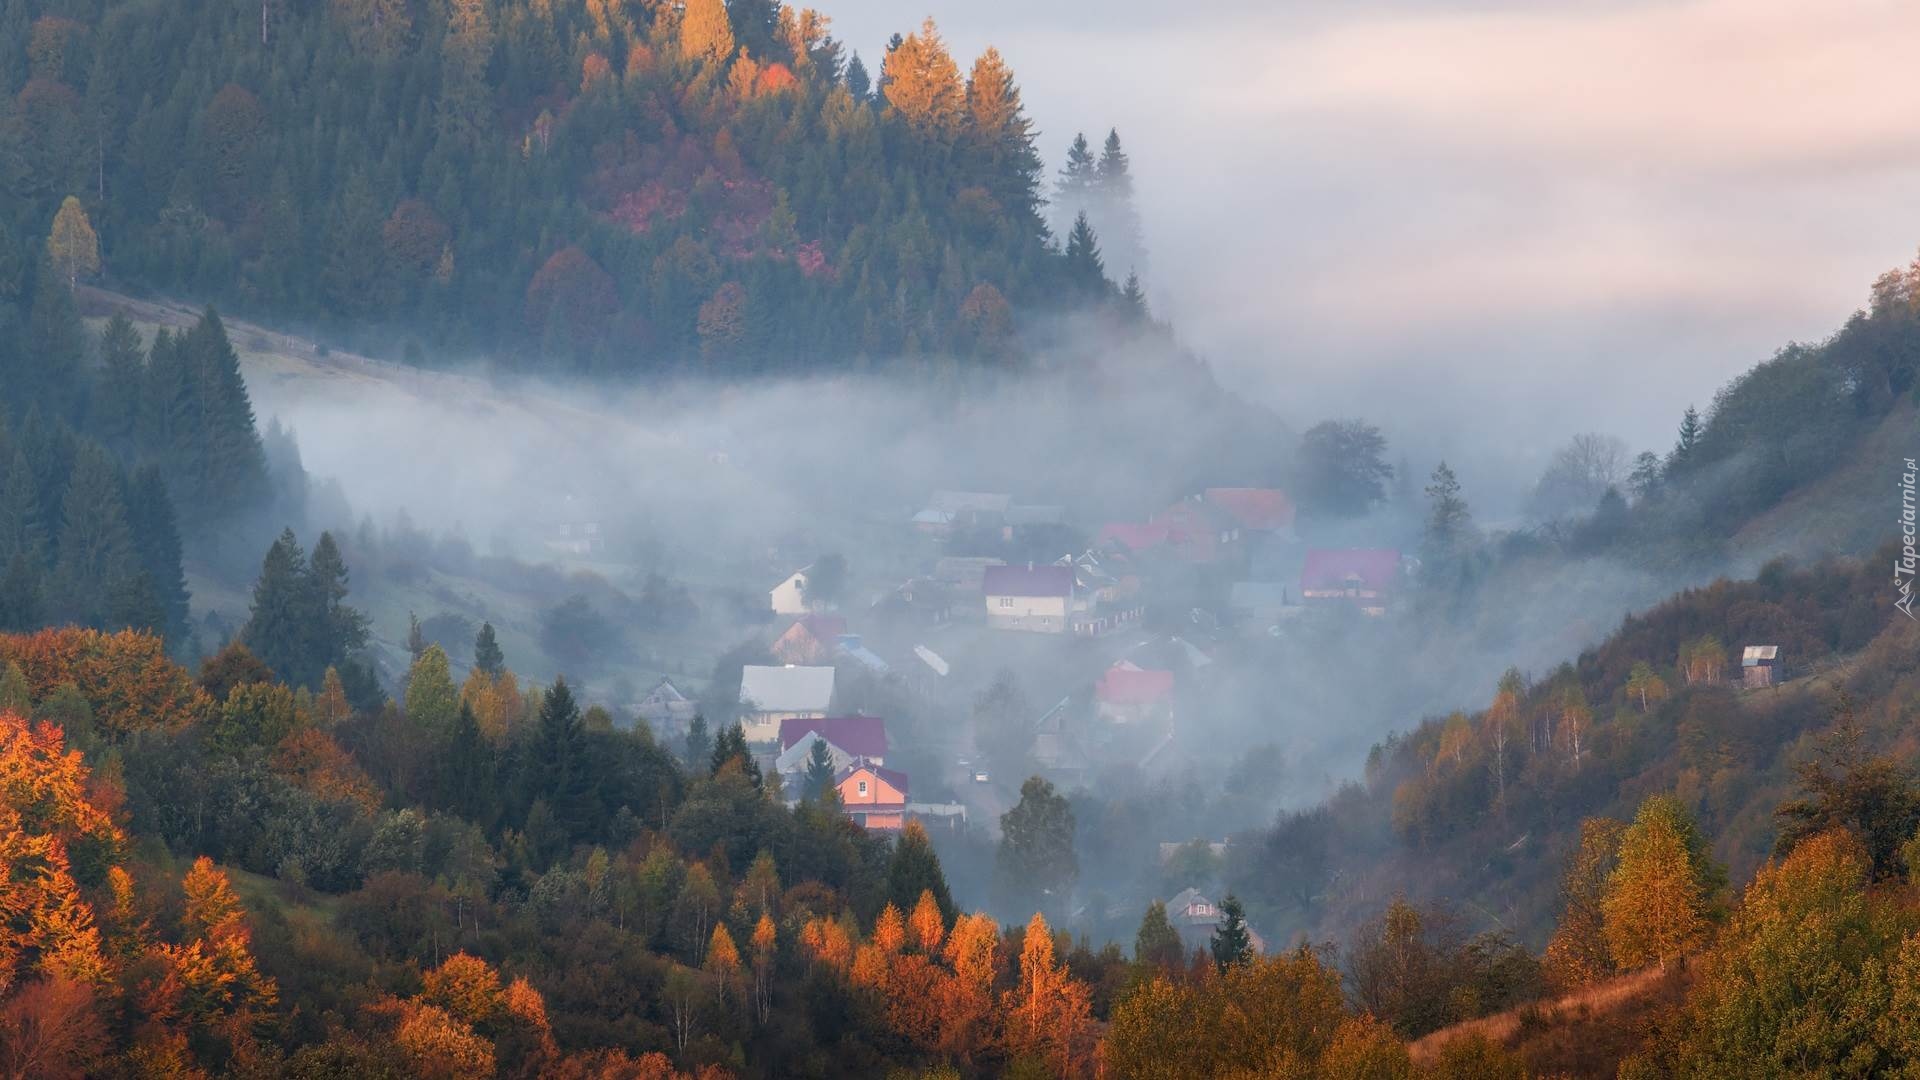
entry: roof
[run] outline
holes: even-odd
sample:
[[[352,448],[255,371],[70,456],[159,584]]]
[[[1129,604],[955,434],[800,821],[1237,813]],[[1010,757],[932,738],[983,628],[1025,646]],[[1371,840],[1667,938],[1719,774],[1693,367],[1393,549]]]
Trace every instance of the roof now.
[[[642,704],[674,704],[686,702],[690,700],[671,682],[670,678],[662,677],[642,700]]]
[[[819,642],[830,645],[847,632],[847,624],[845,618],[837,615],[817,614],[808,614],[795,620],[794,626],[802,627]]]
[[[1103,545],[1113,542],[1135,551],[1153,548],[1167,542],[1169,529],[1164,522],[1142,524],[1134,523],[1108,523],[1101,528],[1097,541]]]
[[[785,719],[780,724],[779,741],[783,750],[790,749],[810,732],[817,732],[832,745],[852,756],[885,758],[887,751],[887,740],[884,718],[864,715],[816,719]]]
[[[1759,646],[1746,646],[1743,651],[1742,666],[1756,666],[1762,662],[1769,662],[1776,661],[1778,657],[1779,645],[1763,645]]]
[[[741,702],[750,702],[762,712],[825,712],[830,705],[833,693],[835,669],[829,666],[771,666],[749,665],[742,668]]]
[[[950,673],[950,666],[946,660],[937,653],[923,645],[915,645],[913,650],[916,656],[938,675],[944,677]]]
[[[918,524],[944,525],[953,523],[955,516],[951,511],[931,509],[923,509],[912,516],[911,523]]]
[[[1211,907],[1213,902],[1195,888],[1190,887],[1181,891],[1167,902],[1167,911],[1170,917],[1180,917],[1187,909],[1195,904],[1205,904]]]
[[[1008,565],[990,566],[985,569],[983,580],[983,592],[990,596],[1064,597],[1071,595],[1075,582],[1074,568],[1064,566],[1028,564],[1024,566]]]
[[[909,791],[908,775],[903,772],[878,766],[864,760],[858,760],[839,772],[834,779],[836,787],[842,784],[853,775],[863,769],[870,772],[906,796]]]
[[[1174,684],[1173,672],[1142,669],[1124,660],[1106,670],[1096,684],[1095,691],[1096,701],[1109,704],[1148,704],[1162,700],[1171,694]]]
[[[1204,493],[1205,500],[1221,507],[1245,529],[1259,531],[1277,531],[1290,528],[1294,521],[1295,507],[1285,493],[1276,489],[1252,488],[1207,488]]]
[[[842,635],[838,641],[837,654],[851,659],[877,674],[884,675],[891,670],[890,665],[881,657],[865,646],[858,635]]]
[[[1378,590],[1391,587],[1400,572],[1400,553],[1392,549],[1315,549],[1307,551],[1300,581],[1302,589],[1344,588],[1349,580],[1357,579],[1367,588]]]
[[[950,517],[965,512],[1005,513],[1011,501],[1011,496],[1007,494],[943,490],[933,492],[926,509],[947,513]]]

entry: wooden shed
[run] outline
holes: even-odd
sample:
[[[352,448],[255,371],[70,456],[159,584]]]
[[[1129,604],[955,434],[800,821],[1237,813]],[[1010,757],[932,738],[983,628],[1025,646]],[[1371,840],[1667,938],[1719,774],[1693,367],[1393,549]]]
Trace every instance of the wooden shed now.
[[[1743,683],[1748,688],[1763,688],[1775,685],[1779,649],[1778,645],[1748,645],[1743,649],[1742,664]]]

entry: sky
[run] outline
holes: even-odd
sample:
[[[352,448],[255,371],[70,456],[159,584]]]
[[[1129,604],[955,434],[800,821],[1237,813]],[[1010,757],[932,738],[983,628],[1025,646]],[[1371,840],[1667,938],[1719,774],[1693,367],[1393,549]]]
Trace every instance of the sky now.
[[[963,68],[990,43],[1013,65],[1052,175],[1073,132],[1118,128],[1132,158],[1150,255],[1150,298],[1225,380],[1302,428],[1329,416],[1362,415],[1382,425],[1417,466],[1449,455],[1464,475],[1533,471],[1568,433],[1601,429],[1642,448],[1665,448],[1681,412],[1788,342],[1821,340],[1863,303],[1873,278],[1920,248],[1920,78],[1920,5],[1906,0],[1764,0],[1268,3],[1239,0],[1174,5],[1157,0],[921,0],[927,11],[890,0],[830,0],[834,33],[876,68],[887,37],[933,14]]]

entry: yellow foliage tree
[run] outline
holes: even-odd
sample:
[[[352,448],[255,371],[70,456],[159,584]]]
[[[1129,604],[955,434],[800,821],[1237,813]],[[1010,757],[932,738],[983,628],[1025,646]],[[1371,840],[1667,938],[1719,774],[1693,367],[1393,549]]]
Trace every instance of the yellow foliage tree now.
[[[1091,998],[1087,985],[1074,980],[1056,959],[1051,928],[1039,912],[1029,922],[1023,941],[1017,985],[1002,997],[1005,1046],[1010,1058],[1042,1061],[1059,1076],[1074,1076],[1090,1056],[1092,1044]]]
[[[48,250],[56,272],[68,278],[70,288],[76,284],[78,276],[99,273],[100,267],[97,236],[85,211],[76,197],[70,195],[64,199],[54,218],[48,241]]]
[[[945,923],[937,902],[930,889],[923,889],[908,922],[915,946],[928,955],[937,955],[946,931]]]
[[[682,54],[689,59],[712,61],[725,61],[733,55],[736,45],[729,17],[723,0],[688,0],[681,20],[680,35]]]
[[[918,130],[945,134],[957,132],[967,115],[966,95],[957,65],[948,51],[933,20],[929,17],[923,23],[919,33],[906,35],[899,46],[888,53],[882,66],[887,108]]]
[[[1643,803],[1633,824],[1622,835],[1617,865],[1611,872],[1601,906],[1604,934],[1612,958],[1628,970],[1656,963],[1664,970],[1667,963],[1698,947],[1705,940],[1707,895],[1703,853],[1690,819],[1674,798],[1654,795]]]

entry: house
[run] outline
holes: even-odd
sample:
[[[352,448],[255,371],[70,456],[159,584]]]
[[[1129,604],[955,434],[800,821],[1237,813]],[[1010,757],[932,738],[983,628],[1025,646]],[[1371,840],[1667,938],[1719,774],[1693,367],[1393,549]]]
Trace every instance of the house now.
[[[1107,722],[1124,725],[1140,725],[1169,722],[1172,717],[1173,672],[1164,670],[1148,670],[1124,660],[1109,667],[1095,684],[1096,713]]]
[[[794,781],[803,776],[808,768],[814,742],[825,742],[836,774],[862,759],[875,765],[884,765],[887,752],[887,741],[884,719],[877,717],[855,716],[816,719],[787,719],[780,724],[778,739],[781,750],[775,761],[775,770],[789,779],[789,789],[799,790]]]
[[[882,593],[870,607],[870,613],[877,621],[893,626],[908,626],[929,627],[945,624],[952,617],[953,593],[948,586],[930,577],[914,577]]]
[[[1071,566],[1023,564],[987,567],[981,584],[988,624],[994,628],[1063,634],[1069,630],[1075,596],[1075,573]]]
[[[1104,550],[1138,553],[1156,550],[1168,542],[1169,530],[1165,523],[1134,523],[1116,522],[1103,525],[1096,538],[1096,545]]]
[[[1243,528],[1232,513],[1200,496],[1179,500],[1155,517],[1152,523],[1166,529],[1166,543],[1179,558],[1191,563],[1210,564],[1228,561],[1240,556],[1245,551]]]
[[[1289,614],[1289,588],[1283,584],[1270,582],[1242,581],[1233,583],[1230,590],[1229,609],[1235,622],[1249,632],[1261,635]]]
[[[1259,533],[1279,533],[1291,531],[1294,522],[1295,507],[1285,493],[1275,489],[1251,488],[1207,488],[1202,497],[1204,501],[1220,508],[1245,531]]]
[[[987,568],[1004,565],[1004,560],[990,557],[964,556],[947,556],[938,560],[935,565],[933,575],[935,581],[957,592],[977,595],[981,589]]]
[[[1312,549],[1307,552],[1300,580],[1300,594],[1304,603],[1350,602],[1368,614],[1382,614],[1397,586],[1400,574],[1400,553],[1391,549]]]
[[[857,634],[841,634],[836,641],[834,653],[835,657],[846,659],[858,664],[874,676],[884,676],[890,673],[891,667],[883,658],[864,645],[863,638]]]
[[[663,677],[634,707],[635,714],[650,725],[656,735],[684,729],[697,712],[697,704],[686,696],[667,678]]]
[[[809,612],[806,593],[809,573],[812,568],[808,566],[794,572],[769,591],[770,607],[774,615],[803,615]]]
[[[552,514],[551,530],[544,539],[544,545],[549,551],[559,554],[582,556],[600,554],[604,549],[604,537],[598,517],[589,511],[584,502],[569,493],[561,501],[560,505]]]
[[[913,516],[911,523],[916,530],[930,535],[943,537],[963,529],[997,526],[1003,521],[1012,497],[1006,494],[942,490],[934,492],[925,507]]]
[[[789,664],[820,664],[831,660],[838,639],[847,632],[845,618],[831,615],[809,614],[798,619],[771,644],[770,652],[776,659]]]
[[[777,738],[781,721],[789,719],[819,719],[828,715],[834,692],[835,672],[834,667],[789,665],[779,666],[747,665],[742,670],[740,697],[742,708],[741,721],[747,740],[757,742],[770,742]]]
[[[854,821],[869,829],[881,831],[897,831],[903,828],[907,814],[909,786],[907,774],[862,760],[858,760],[836,774],[835,786],[845,813]]]
[[[1218,905],[1197,889],[1191,887],[1181,891],[1166,903],[1168,920],[1189,950],[1207,947],[1224,917]],[[1248,933],[1255,953],[1266,952],[1266,944],[1263,938],[1249,926]]]
[[[1742,659],[1743,686],[1750,689],[1775,686],[1780,647],[1776,645],[1751,645],[1744,648]]]

